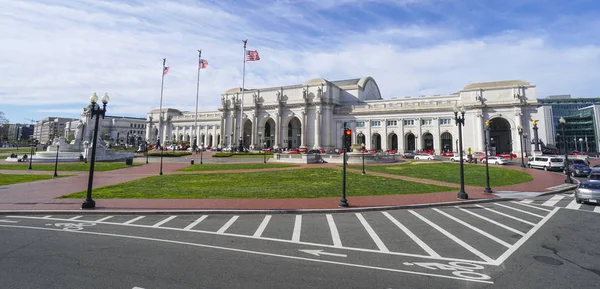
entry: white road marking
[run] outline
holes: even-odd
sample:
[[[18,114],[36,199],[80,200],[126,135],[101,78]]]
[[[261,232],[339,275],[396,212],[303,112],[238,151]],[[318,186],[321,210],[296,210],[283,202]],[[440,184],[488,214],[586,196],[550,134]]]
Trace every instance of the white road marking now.
[[[575,198],[573,198],[573,200],[564,208],[569,209],[573,209],[577,210],[580,209],[581,206],[582,205],[577,203]]]
[[[219,234],[221,234],[225,232],[225,231],[240,217],[236,215],[236,216],[231,217],[229,221],[222,226],[217,232]]]
[[[327,214],[326,216],[331,233],[332,237],[332,242],[333,240],[334,247],[341,247],[343,246],[340,238],[339,233],[336,226],[333,218],[331,214]]]
[[[519,202],[515,201],[510,201],[513,203],[517,204],[531,208],[538,209],[536,210],[541,210],[547,212],[551,212],[552,210],[539,207],[527,204],[528,203],[523,203],[523,201]]]
[[[369,234],[381,252],[389,252],[389,250],[378,236],[371,226],[368,223],[361,213],[357,213],[355,214],[363,226]]]
[[[345,254],[341,254],[325,252],[322,250],[299,250],[299,251],[313,255],[318,256],[323,255],[327,255],[339,257],[347,257],[347,255]]]
[[[337,247],[332,245],[306,242],[295,242],[285,239],[279,239],[267,237],[263,237],[257,238],[252,236],[239,234],[229,233],[218,234],[214,231],[198,230],[185,231],[185,232],[190,232],[213,235],[222,235],[234,237],[243,238],[262,240],[277,242],[299,244],[310,246],[322,247],[340,249],[363,252],[383,254],[389,255],[404,256],[425,259],[431,259],[449,261],[456,261],[487,265],[492,265],[492,263],[482,261],[478,259],[474,260],[436,256],[424,255],[399,252],[382,252],[378,250],[352,247]],[[144,228],[151,228],[150,226],[137,224],[126,224],[118,222],[103,222],[102,224],[131,227]],[[44,219],[39,217],[23,216],[7,216],[7,218],[30,219]],[[179,231],[184,231],[183,229],[166,227],[158,227],[152,229]],[[81,220],[78,222],[87,223],[98,223],[95,221],[91,221]],[[69,221],[65,219],[54,218],[50,220],[65,221]],[[46,224],[50,226],[51,224]]]
[[[301,229],[302,219],[302,215],[296,215],[295,218],[294,226],[293,230],[292,241],[296,242],[300,242]]]
[[[16,223],[19,221],[7,220],[0,220],[0,222],[7,223]]]
[[[546,201],[547,202],[542,203],[543,206],[553,206],[555,205],[566,196],[562,195],[554,195],[553,197]]]
[[[43,218],[49,218],[53,217],[50,215],[46,215],[48,216],[44,216]]]
[[[593,212],[600,213],[600,206],[597,205],[594,209]]]
[[[76,216],[69,219],[70,220],[76,220],[83,217],[84,216]]]
[[[438,258],[442,257],[437,253],[424,242],[414,234],[406,227],[402,224],[396,219],[387,212],[382,212],[383,216],[384,215],[393,223],[399,228],[416,243],[425,251],[432,257]]]
[[[339,265],[351,267],[361,268],[392,272],[434,277],[466,281],[490,284],[494,284],[493,281],[478,280],[455,276],[419,272],[389,268],[364,265],[317,259],[292,256],[270,253],[254,251],[203,244],[180,241],[145,237],[106,233],[93,232],[87,231],[64,231],[60,229],[23,226],[11,225],[0,225],[0,227],[22,228],[27,229],[42,230],[66,232],[104,236],[116,237],[168,243],[215,249],[238,252],[267,256],[277,257],[289,259],[301,260],[305,261],[323,263]],[[173,229],[175,228],[170,228],[158,227],[161,229]]]
[[[462,225],[467,227],[496,242],[510,249],[511,245],[490,234],[484,231],[465,222],[439,209],[435,208],[433,208],[433,210],[457,222]]]
[[[272,216],[270,215],[266,215],[261,223],[254,234],[253,233],[253,237],[260,237],[266,228]]]
[[[455,236],[429,220],[412,210],[408,210],[408,212],[409,212],[417,217],[441,233],[466,249],[472,253],[476,255],[482,259],[488,262],[493,262],[493,259],[492,259],[478,250],[468,244]]]
[[[145,288],[138,287],[134,287],[131,289],[143,289]]]
[[[201,222],[208,217],[208,215],[204,215],[198,218],[198,219],[191,223],[183,229],[187,231],[192,229],[193,227],[197,225]]]
[[[103,222],[113,217],[114,216],[108,216],[103,218],[102,218],[95,221],[93,222]]]
[[[132,223],[145,217],[146,216],[139,216],[135,218],[125,222],[122,224],[132,224]]]
[[[520,202],[528,204],[534,202],[534,200],[530,199],[523,199],[525,200],[521,200]]]
[[[480,215],[460,207],[456,206],[456,208],[460,209],[460,210],[470,214],[474,216],[489,222],[503,228],[515,233],[522,235],[522,236],[526,234],[525,233],[505,225],[496,221]]]
[[[159,227],[164,224],[177,217],[178,216],[171,216],[161,221],[156,223],[157,224],[152,225],[152,227]]]
[[[534,226],[537,224],[530,222],[526,221],[516,217],[503,213],[492,209],[479,205],[476,204],[475,206],[482,208],[489,211],[515,220],[532,226]]]
[[[516,211],[530,215],[540,218],[544,218],[544,216],[529,212],[530,211],[527,211],[519,209],[509,206],[504,205],[499,203],[495,203],[495,205],[496,205],[510,209]]]
[[[559,208],[555,208],[554,210],[547,215],[527,233],[524,237],[520,239],[510,248],[494,261],[493,264],[497,266],[501,265],[505,260],[521,246],[540,228],[559,210]]]

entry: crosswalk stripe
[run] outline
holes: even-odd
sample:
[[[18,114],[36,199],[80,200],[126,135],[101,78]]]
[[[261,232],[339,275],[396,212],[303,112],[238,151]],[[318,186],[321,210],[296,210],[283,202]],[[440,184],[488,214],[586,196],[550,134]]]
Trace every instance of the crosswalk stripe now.
[[[596,206],[593,211],[593,212],[600,213],[600,206]]]
[[[70,220],[76,220],[83,217],[84,216],[76,216],[69,219]]]
[[[96,222],[102,222],[107,220],[113,217],[114,216],[108,216],[104,217],[95,221]]]
[[[433,208],[433,210],[457,222],[462,225],[467,227],[496,242],[508,248],[510,248],[511,244],[509,244],[490,234],[482,230],[463,221],[439,209],[435,208]]]
[[[146,216],[139,216],[135,218],[123,223],[124,224],[130,224],[145,217]]]
[[[253,235],[253,237],[260,237],[264,231],[268,224],[271,218],[271,215],[266,215],[261,223]]]
[[[526,199],[522,200],[519,202],[528,204],[534,202],[534,200],[530,199]]]
[[[159,227],[164,224],[178,216],[171,216],[161,221],[156,223],[157,224],[152,225],[152,227]]]
[[[523,210],[508,206],[498,203],[494,203],[497,205],[503,207],[520,212],[531,215],[536,217],[543,218],[544,218],[544,216],[533,213],[532,213],[528,211]]]
[[[342,243],[340,238],[339,233],[336,226],[333,218],[331,214],[327,214],[326,216],[331,233],[332,237],[332,240],[335,247],[342,247]]]
[[[355,214],[363,226],[369,234],[377,246],[380,251],[385,252],[389,252],[389,250],[378,236],[371,226],[368,223],[361,213],[357,213]]]
[[[496,221],[480,215],[465,209],[456,206],[456,208],[460,209],[460,210],[470,214],[476,217],[484,220],[503,228],[515,233],[519,234],[523,236],[525,235],[525,233],[505,225]]]
[[[183,229],[187,231],[190,230],[201,222],[209,216],[207,215],[202,215],[202,216],[198,218],[198,219],[191,223]]]
[[[565,207],[568,209],[576,209],[576,210],[580,208],[581,206],[582,205],[577,203],[575,198]]]
[[[521,202],[511,201],[513,203],[524,206],[531,208],[532,208],[548,212],[550,212],[553,210],[550,210],[543,208],[531,205],[524,203],[523,204],[521,200]]]
[[[221,227],[217,232],[219,234],[221,234],[225,232],[239,217],[240,216],[233,216],[230,220]]]
[[[429,220],[412,210],[407,210],[409,212],[423,221],[446,236],[472,253],[476,255],[485,261],[492,263],[494,260],[468,244],[455,236]]]
[[[441,257],[440,255],[431,248],[424,242],[413,233],[396,219],[387,212],[382,212],[383,216],[384,215],[393,223],[399,228],[416,243],[426,252],[432,257],[437,257],[437,258]]]
[[[541,204],[544,206],[552,206],[556,205],[559,201],[563,199],[566,196],[560,195],[556,195],[554,196],[545,202]]]
[[[528,224],[532,226],[535,226],[535,224],[531,222],[526,221],[516,217],[503,213],[489,208],[479,205],[474,205],[476,206],[484,209],[497,214],[510,218],[523,223]]]
[[[302,215],[296,215],[295,218],[294,226],[293,230],[292,241],[296,242],[300,242],[301,229],[302,219]]]

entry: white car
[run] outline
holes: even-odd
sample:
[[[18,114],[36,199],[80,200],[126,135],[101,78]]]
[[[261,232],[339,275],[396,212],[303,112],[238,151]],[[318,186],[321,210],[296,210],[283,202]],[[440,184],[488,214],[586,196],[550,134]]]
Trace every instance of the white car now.
[[[489,163],[491,164],[500,165],[504,165],[508,163],[509,162],[505,159],[501,157],[493,156],[488,156]],[[484,156],[481,160],[481,163],[486,163],[486,160]]]
[[[432,155],[426,154],[416,154],[414,158],[416,160],[433,160],[436,158]]]
[[[458,162],[460,161],[460,157],[459,155],[455,155],[455,156],[450,157],[450,161],[453,162]],[[466,160],[466,157],[463,156],[463,160]]]

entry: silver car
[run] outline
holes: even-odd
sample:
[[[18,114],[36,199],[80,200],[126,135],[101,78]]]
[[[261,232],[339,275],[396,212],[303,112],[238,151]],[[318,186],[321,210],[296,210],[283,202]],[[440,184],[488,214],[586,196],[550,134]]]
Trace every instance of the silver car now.
[[[590,203],[600,203],[600,182],[581,182],[575,191],[575,198],[577,203],[589,202]]]

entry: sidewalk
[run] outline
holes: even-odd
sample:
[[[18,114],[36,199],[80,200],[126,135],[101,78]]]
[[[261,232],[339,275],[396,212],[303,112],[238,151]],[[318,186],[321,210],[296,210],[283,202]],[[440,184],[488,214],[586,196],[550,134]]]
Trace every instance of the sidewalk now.
[[[423,183],[455,187],[456,191],[410,195],[370,196],[359,197],[347,196],[350,208],[397,207],[416,205],[425,206],[432,204],[442,205],[449,202],[489,201],[503,197],[518,197],[519,193],[514,194],[510,192],[526,192],[532,194],[538,194],[565,191],[564,174],[557,172],[546,172],[541,170],[527,169],[516,166],[505,166],[509,169],[525,171],[533,176],[535,180],[521,184],[492,188],[496,194],[484,194],[482,187],[464,186],[469,196],[469,201],[456,200],[460,185],[436,181],[370,172],[368,174],[388,177]],[[96,199],[96,209],[89,212],[105,210],[146,210],[150,212],[178,210],[292,210],[337,209],[341,194],[340,189],[340,197],[330,198],[268,199]],[[81,212],[81,199],[56,199],[60,196],[87,190],[88,172],[59,172],[58,175],[76,175],[72,177],[53,179],[29,183],[17,184],[0,187],[0,211],[19,210],[74,210]],[[94,173],[94,188],[116,184],[159,174],[159,163],[152,163],[118,170]],[[163,163],[163,174],[183,173],[175,171],[189,165],[189,159],[184,162],[171,161]],[[54,172],[34,171],[12,171],[0,170],[0,173],[13,174],[50,174]],[[337,166],[333,164],[310,164],[288,169],[301,169],[307,167]]]

